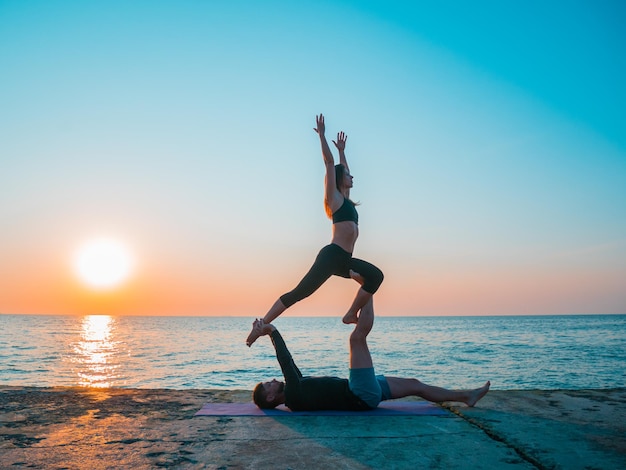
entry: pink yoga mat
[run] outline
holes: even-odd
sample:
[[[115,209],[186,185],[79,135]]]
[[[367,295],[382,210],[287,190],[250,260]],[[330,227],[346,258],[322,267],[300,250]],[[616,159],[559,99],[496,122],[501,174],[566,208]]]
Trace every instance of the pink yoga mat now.
[[[407,416],[411,415],[416,416],[436,416],[447,415],[449,412],[435,404],[429,402],[419,401],[387,401],[380,404],[377,409],[365,411],[349,411],[335,410],[313,411],[291,411],[282,405],[273,410],[260,410],[253,402],[243,403],[207,403],[193,416],[398,416],[402,415]]]

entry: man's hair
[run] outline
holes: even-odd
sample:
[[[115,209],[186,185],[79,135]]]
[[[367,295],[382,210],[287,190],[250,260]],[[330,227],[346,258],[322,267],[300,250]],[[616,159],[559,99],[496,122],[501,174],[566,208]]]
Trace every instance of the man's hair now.
[[[267,402],[266,394],[263,386],[263,382],[259,382],[255,387],[253,393],[253,401],[259,408],[264,409],[272,409],[276,407],[278,403]]]

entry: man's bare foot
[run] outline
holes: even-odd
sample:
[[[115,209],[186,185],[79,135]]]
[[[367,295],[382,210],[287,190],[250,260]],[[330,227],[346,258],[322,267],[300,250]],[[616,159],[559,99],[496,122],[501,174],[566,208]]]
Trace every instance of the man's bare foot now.
[[[486,395],[489,390],[490,386],[490,381],[487,381],[482,387],[472,390],[469,394],[469,399],[465,402],[469,407],[473,407],[480,399]]]
[[[356,313],[349,312],[342,318],[342,322],[345,324],[357,324],[358,322],[358,317]]]

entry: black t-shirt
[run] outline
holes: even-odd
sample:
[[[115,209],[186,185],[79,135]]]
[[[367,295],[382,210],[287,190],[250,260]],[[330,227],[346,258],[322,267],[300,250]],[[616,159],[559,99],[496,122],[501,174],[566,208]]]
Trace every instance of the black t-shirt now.
[[[303,376],[293,360],[280,333],[275,329],[271,334],[271,339],[276,351],[277,358],[282,370],[285,380],[285,405],[293,411],[336,410],[352,410],[357,411],[371,408],[350,391],[348,380],[336,377],[307,377]]]

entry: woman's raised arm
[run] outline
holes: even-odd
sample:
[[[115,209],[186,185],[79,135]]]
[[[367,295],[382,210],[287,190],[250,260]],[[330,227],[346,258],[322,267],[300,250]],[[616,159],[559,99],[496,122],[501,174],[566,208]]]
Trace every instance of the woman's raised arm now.
[[[323,114],[316,116],[316,128],[313,129],[318,133],[320,140],[323,158],[326,169],[325,174],[325,198],[326,206],[332,211],[336,210],[342,202],[342,198],[336,188],[335,165],[333,156],[325,136],[325,124]]]
[[[337,134],[337,141],[333,141],[334,145],[338,150],[340,159],[340,163],[345,167],[348,173],[350,173],[349,168],[345,155],[345,148],[347,139],[347,135],[342,131]]]

